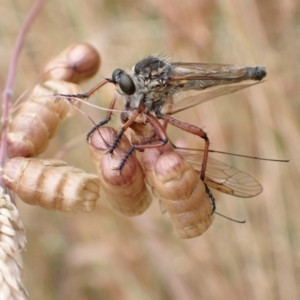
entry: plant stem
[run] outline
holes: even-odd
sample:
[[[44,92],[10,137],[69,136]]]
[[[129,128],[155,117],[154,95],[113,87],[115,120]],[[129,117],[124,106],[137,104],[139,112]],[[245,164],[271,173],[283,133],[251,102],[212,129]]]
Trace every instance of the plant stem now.
[[[24,22],[24,23],[17,37],[12,57],[10,63],[6,82],[4,90],[2,94],[2,114],[1,118],[2,128],[1,136],[0,153],[0,165],[1,170],[5,162],[7,155],[7,123],[10,105],[11,98],[13,94],[13,87],[18,61],[25,39],[30,27],[47,0],[37,0],[32,7]],[[0,185],[4,187],[2,180],[2,176],[0,176]]]

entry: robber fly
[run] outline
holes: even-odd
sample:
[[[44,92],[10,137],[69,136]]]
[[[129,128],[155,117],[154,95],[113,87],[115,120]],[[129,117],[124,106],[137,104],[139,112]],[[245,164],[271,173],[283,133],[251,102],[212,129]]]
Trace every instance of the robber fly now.
[[[209,149],[209,140],[206,133],[200,128],[191,124],[177,120],[171,115],[219,96],[234,92],[250,86],[257,83],[240,83],[247,80],[260,81],[266,76],[266,68],[259,66],[253,67],[225,64],[215,64],[170,62],[165,58],[157,56],[149,56],[136,64],[130,73],[120,69],[113,70],[112,77],[106,79],[86,93],[74,95],[58,95],[84,99],[88,98],[106,83],[112,83],[116,85],[118,94],[122,95],[125,100],[124,112],[120,115],[123,125],[114,142],[107,152],[112,153],[117,146],[118,142],[127,128],[132,128],[140,136],[139,140],[144,142],[133,143],[132,147],[117,169],[121,170],[127,159],[135,149],[140,150],[147,148],[162,146],[167,143],[168,139],[165,130],[167,124],[171,124],[183,130],[205,139],[205,146],[200,174],[200,178],[204,181]],[[182,99],[177,99],[176,95],[189,90],[201,91],[209,89],[204,93]],[[96,125],[92,129],[87,135],[88,140],[92,133],[111,119],[112,111],[108,111],[106,118]],[[113,109],[117,100],[116,96],[112,101],[109,108]],[[145,131],[150,131],[149,137],[145,138]],[[164,126],[161,125],[158,119],[164,120]]]

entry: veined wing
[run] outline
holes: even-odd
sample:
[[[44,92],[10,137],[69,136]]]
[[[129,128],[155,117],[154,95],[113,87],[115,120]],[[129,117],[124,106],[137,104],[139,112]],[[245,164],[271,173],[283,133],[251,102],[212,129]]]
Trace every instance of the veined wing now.
[[[167,114],[173,114],[183,110],[194,106],[217,97],[238,91],[256,84],[253,81],[260,81],[267,75],[266,70],[263,66],[249,67],[237,65],[225,64],[186,63],[182,63],[171,63],[172,69],[169,81],[176,92],[181,92],[190,90],[201,91],[199,94],[184,98],[179,98],[173,97],[172,105],[167,108]],[[252,80],[251,82],[244,82]]]
[[[265,67],[261,66],[251,67],[244,66],[231,64],[221,64],[199,63],[170,62],[172,69],[171,80],[224,80],[224,85],[227,81],[229,83],[233,81],[238,82],[235,80],[241,81],[250,79],[255,80],[261,80],[267,75]]]
[[[229,166],[224,163],[214,159],[208,157],[207,170],[206,168],[205,178],[204,182],[209,186],[224,193],[243,198],[253,197],[261,193],[263,189],[260,183],[248,174]],[[203,157],[201,154],[197,154],[188,152],[182,150],[176,149],[176,151],[188,161],[191,163],[195,170],[200,171]]]
[[[170,115],[171,115],[189,108],[210,100],[220,96],[236,92],[245,88],[264,82],[264,81],[260,82],[251,83],[237,84],[233,84],[222,86],[210,88],[208,91],[205,90],[196,95],[184,98],[179,98],[173,97],[173,101],[171,105],[172,106],[169,106],[166,113]]]

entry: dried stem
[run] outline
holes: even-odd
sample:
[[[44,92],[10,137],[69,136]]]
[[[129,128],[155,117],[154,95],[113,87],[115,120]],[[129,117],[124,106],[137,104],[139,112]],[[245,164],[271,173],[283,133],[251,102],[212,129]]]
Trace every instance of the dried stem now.
[[[4,190],[5,186],[2,180],[2,173],[0,179],[0,215],[1,219],[0,226],[1,230],[0,239],[0,249],[2,254],[1,258],[2,262],[0,270],[1,279],[0,290],[0,299],[26,299],[28,295],[22,283],[22,259],[20,252],[25,248],[26,240],[25,231],[21,219],[19,218],[18,211],[14,204],[12,199]],[[2,114],[1,121],[2,125],[0,152],[0,162],[1,172],[7,156],[7,122],[12,94],[13,85],[19,57],[27,32],[44,4],[46,0],[37,0],[28,15],[18,35],[9,67],[6,84],[2,96]]]
[[[4,125],[2,129],[1,137],[0,158],[0,164],[2,168],[6,158],[7,144],[7,127],[5,123],[7,119],[9,111],[10,103],[13,92],[13,85],[18,61],[24,42],[25,38],[30,27],[43,6],[46,0],[37,0],[33,6],[26,19],[21,29],[17,38],[12,57],[10,62],[8,74],[7,79],[4,90],[2,94],[2,114],[1,121]],[[0,185],[3,186],[3,182],[0,176]]]

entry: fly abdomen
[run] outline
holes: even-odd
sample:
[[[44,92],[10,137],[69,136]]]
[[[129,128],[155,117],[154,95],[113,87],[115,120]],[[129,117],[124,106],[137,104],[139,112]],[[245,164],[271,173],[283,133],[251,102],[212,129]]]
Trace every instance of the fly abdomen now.
[[[266,68],[261,66],[257,66],[253,68],[248,68],[248,75],[249,79],[257,80],[259,81],[261,80],[267,75]]]

